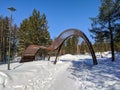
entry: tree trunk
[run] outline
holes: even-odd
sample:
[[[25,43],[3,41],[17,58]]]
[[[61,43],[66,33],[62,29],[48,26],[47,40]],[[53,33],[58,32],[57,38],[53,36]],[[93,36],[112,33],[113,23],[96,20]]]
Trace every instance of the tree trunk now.
[[[114,47],[113,34],[111,29],[110,33],[111,37],[111,49],[112,57],[112,61],[115,61],[114,54]]]
[[[109,19],[109,24],[108,22],[109,26],[108,27],[110,31],[110,43],[112,56],[112,61],[115,61],[114,54],[114,42],[113,37],[113,33],[110,20]]]

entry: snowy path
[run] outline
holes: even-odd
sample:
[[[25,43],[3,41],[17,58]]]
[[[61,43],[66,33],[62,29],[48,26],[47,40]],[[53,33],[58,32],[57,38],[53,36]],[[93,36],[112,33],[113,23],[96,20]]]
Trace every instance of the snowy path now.
[[[68,72],[70,71],[65,70],[68,68],[64,68],[64,70],[63,70],[59,73],[60,74],[56,76],[58,77],[54,78],[56,79],[52,81],[54,82],[52,83],[50,88],[48,89],[51,90],[75,90],[76,86],[75,88],[75,82],[73,78],[72,80],[70,76],[72,75]]]
[[[87,55],[83,55],[77,56],[71,55],[67,54],[69,55],[64,55],[60,57],[58,62],[57,65],[54,65],[52,61],[52,63],[48,61],[37,61],[20,64],[21,63],[12,63],[11,66],[11,70],[6,70],[7,65],[0,65],[0,90],[120,90],[120,56],[117,56],[117,57],[115,62],[111,62],[111,60],[105,58],[101,59],[99,58],[98,62],[100,63],[97,65],[93,65],[91,58],[91,56]],[[55,59],[53,58],[52,58],[53,60]]]
[[[50,83],[54,77],[57,73],[58,72],[59,72],[61,65],[58,66],[60,67],[55,67],[57,66],[53,65],[53,63],[46,61],[36,61],[38,62],[33,62],[25,63],[19,67],[15,69],[13,69],[9,71],[3,73],[3,72],[0,73],[1,77],[0,78],[3,80],[0,80],[1,82],[1,86],[0,90],[5,90],[3,89],[8,90],[47,90],[47,89],[50,85]],[[13,67],[15,66],[17,65],[13,65]]]

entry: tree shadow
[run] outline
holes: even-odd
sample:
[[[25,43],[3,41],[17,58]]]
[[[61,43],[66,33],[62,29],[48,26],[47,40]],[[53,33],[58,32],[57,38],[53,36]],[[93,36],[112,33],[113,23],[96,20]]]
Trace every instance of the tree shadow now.
[[[80,83],[84,83],[83,86],[87,89],[88,89],[92,86],[97,89],[105,89],[114,90],[118,90],[117,86],[118,87],[120,87],[120,60],[115,60],[117,61],[113,62],[109,59],[108,58],[104,59],[98,59],[99,64],[97,65],[92,65],[91,59],[86,59],[88,58],[81,60],[81,59],[78,61],[72,61],[72,64],[70,68],[68,68],[69,73],[70,71],[71,76],[68,77],[70,78],[76,81],[76,80]]]
[[[14,69],[15,69],[23,65],[25,63],[22,63],[18,65],[13,68]]]

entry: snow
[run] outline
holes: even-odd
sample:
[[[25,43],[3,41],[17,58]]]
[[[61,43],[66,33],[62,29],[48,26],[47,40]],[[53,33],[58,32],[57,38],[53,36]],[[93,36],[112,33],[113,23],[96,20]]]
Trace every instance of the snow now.
[[[52,56],[51,61],[44,60],[32,61],[34,62],[20,63],[16,61],[19,61],[20,57],[16,58],[15,60],[16,62],[15,63],[11,63],[11,70],[7,70],[7,65],[5,64],[1,64],[0,67],[0,90],[120,90],[120,54],[117,54],[116,52],[116,61],[114,62],[111,61],[110,56],[111,56],[110,53],[105,52],[104,54],[103,52],[103,58],[97,57],[98,61],[98,65],[93,65],[92,59],[91,55],[85,54],[87,55],[74,55],[68,54],[60,56],[59,55],[58,61],[56,65],[53,64],[55,57],[53,57]]]

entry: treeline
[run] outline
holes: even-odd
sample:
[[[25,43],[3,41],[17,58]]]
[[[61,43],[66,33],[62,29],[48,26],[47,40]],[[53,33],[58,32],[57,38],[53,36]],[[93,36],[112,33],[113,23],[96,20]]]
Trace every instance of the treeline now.
[[[63,45],[61,50],[61,54],[78,54],[79,49],[78,46],[78,41],[79,41],[77,36],[73,36],[75,37],[71,37],[66,40]]]
[[[11,18],[7,17],[0,16],[0,61],[5,61],[6,63],[8,56],[9,43],[9,39],[11,42],[10,43],[11,49],[10,47],[11,51],[11,56],[14,56],[15,54],[16,51],[17,53],[17,32],[18,30],[17,25],[12,25],[14,26],[10,27],[10,19]],[[8,28],[11,28],[11,37],[9,37],[10,35],[10,29]]]
[[[90,54],[90,51],[85,41],[80,37],[73,37],[75,36],[71,37],[67,40],[65,41],[62,47],[61,54],[60,52],[61,56],[63,54],[74,54],[72,55],[81,54]],[[110,43],[104,42],[102,43],[94,43],[93,46],[95,52],[102,52],[100,53],[104,52],[112,50],[110,48]]]
[[[77,36],[72,36],[66,40],[63,45],[60,53],[61,55],[64,54],[73,54],[74,55],[79,54],[83,54],[90,53],[89,49],[86,43],[81,37]]]
[[[6,62],[8,60],[9,52],[9,45],[10,47],[10,58],[13,59],[15,55],[22,55],[22,54],[26,48],[27,47],[32,44],[41,45],[48,45],[50,44],[52,40],[50,39],[50,35],[48,31],[48,25],[45,14],[41,14],[40,12],[35,9],[34,9],[31,16],[25,19],[21,22],[20,27],[19,27],[16,25],[11,24],[11,18],[7,17],[0,16],[0,61],[2,61]]]

